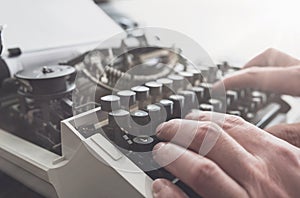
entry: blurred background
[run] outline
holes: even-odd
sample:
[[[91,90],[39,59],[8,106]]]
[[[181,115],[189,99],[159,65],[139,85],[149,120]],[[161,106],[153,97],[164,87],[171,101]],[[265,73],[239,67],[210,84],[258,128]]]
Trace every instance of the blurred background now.
[[[151,26],[168,28],[182,32],[191,37],[206,49],[216,61],[229,60],[233,61],[238,64],[242,64],[256,54],[267,48],[272,47],[279,49],[300,58],[300,30],[299,23],[300,13],[298,10],[300,2],[296,0],[280,0],[276,1],[268,0],[226,0],[222,1],[216,0],[187,0],[183,1],[177,0],[116,0],[109,3],[111,7],[125,14],[136,21],[142,26]]]

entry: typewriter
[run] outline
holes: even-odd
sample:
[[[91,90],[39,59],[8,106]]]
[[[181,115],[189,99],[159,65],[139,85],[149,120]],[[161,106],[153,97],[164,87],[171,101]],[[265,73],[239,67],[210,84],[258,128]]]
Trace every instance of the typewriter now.
[[[4,79],[0,92],[0,127],[10,133],[48,151],[54,160],[43,166],[49,166],[41,173],[49,176],[43,181],[49,183],[55,190],[58,197],[80,197],[84,196],[93,197],[120,197],[125,195],[131,197],[151,197],[151,182],[157,178],[167,178],[182,189],[190,197],[200,197],[178,179],[157,164],[152,158],[152,147],[160,141],[155,135],[155,129],[160,123],[173,119],[183,118],[193,109],[225,113],[239,116],[261,128],[282,122],[290,107],[279,95],[251,89],[233,90],[222,90],[221,94],[213,91],[213,84],[221,79],[225,75],[235,72],[240,69],[225,62],[218,65],[200,63],[196,65],[189,60],[183,53],[182,49],[174,46],[163,47],[159,45],[149,45],[149,40],[154,39],[160,41],[160,37],[149,38],[146,33],[139,30],[128,32],[118,39],[119,43],[117,47],[101,47],[86,53],[76,58],[54,66],[44,66],[18,72],[14,78]],[[31,160],[30,168],[38,166]]]

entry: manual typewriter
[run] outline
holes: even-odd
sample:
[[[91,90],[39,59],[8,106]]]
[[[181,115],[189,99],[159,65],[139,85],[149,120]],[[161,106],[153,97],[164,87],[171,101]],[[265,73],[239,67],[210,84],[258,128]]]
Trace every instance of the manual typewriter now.
[[[278,95],[251,89],[233,90],[222,90],[221,94],[212,92],[213,84],[226,75],[234,72],[240,69],[225,62],[218,65],[200,63],[196,64],[190,61],[179,47],[173,46],[150,45],[147,34],[140,31],[128,31],[125,36],[119,38],[119,46],[106,48],[100,47],[76,58],[54,66],[45,66],[18,72],[13,79],[4,79],[1,90],[0,127],[59,156],[52,164],[50,170],[60,167],[65,171],[62,175],[74,173],[81,175],[82,181],[93,181],[93,185],[77,182],[78,191],[67,192],[63,190],[72,179],[68,176],[61,178],[50,171],[51,179],[62,186],[57,186],[53,184],[59,196],[80,197],[82,192],[89,197],[97,197],[99,193],[106,197],[120,197],[124,193],[131,197],[142,197],[151,196],[150,182],[157,178],[167,178],[182,189],[191,197],[199,197],[191,189],[153,161],[151,152],[154,145],[160,141],[155,135],[155,129],[160,123],[173,119],[183,118],[193,109],[225,113],[240,116],[251,123],[262,128],[281,122],[290,108]],[[110,186],[115,186],[118,190],[112,191]],[[65,169],[66,164],[70,164],[71,168]],[[156,40],[161,41],[159,37],[155,36]],[[14,124],[17,119],[18,127]]]
[[[75,131],[84,140],[91,140],[90,144],[86,143],[89,148],[95,152],[97,150],[93,146],[97,145],[109,155],[98,156],[102,162],[113,168],[117,171],[134,173],[140,170],[148,177],[152,179],[161,178],[167,178],[182,189],[190,197],[199,197],[187,186],[153,161],[151,152],[154,145],[160,141],[155,135],[155,129],[160,123],[173,119],[183,118],[193,109],[198,109],[202,111],[211,111],[225,113],[239,116],[259,127],[263,128],[278,120],[281,115],[287,113],[289,106],[278,95],[250,89],[234,90],[226,90],[221,94],[212,92],[213,84],[223,76],[239,70],[225,62],[216,66],[202,66],[196,67],[188,62],[186,58],[182,58],[178,50],[171,48],[158,48],[153,47],[144,49],[144,51],[133,49],[118,57],[115,62],[103,68],[105,74],[100,77],[99,84],[106,84],[110,87],[104,87],[108,93],[103,95],[95,95],[99,108],[89,111],[62,122],[68,128]],[[133,162],[136,168],[123,166],[125,164],[111,165],[110,159],[117,162],[123,158]],[[100,51],[91,52],[89,65],[92,60],[97,60],[97,56],[102,57],[108,51]],[[143,35],[137,38],[140,43],[146,43],[146,37]]]

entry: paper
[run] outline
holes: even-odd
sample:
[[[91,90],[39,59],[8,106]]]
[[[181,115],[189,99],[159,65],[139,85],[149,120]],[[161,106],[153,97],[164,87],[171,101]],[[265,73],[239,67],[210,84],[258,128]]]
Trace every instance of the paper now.
[[[7,26],[3,33],[4,48],[20,47],[23,52],[31,52],[60,47],[71,46],[79,44],[97,43],[109,38],[114,35],[122,31],[122,29],[109,17],[91,0],[7,0],[0,0],[0,24],[6,24]]]

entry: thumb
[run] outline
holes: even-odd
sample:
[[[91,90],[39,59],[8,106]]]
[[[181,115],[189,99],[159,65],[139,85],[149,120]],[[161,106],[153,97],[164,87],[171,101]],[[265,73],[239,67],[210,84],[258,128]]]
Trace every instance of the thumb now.
[[[265,131],[266,131],[281,139],[282,139],[290,143],[291,144],[300,148],[300,123],[296,123],[292,124],[281,124],[270,127],[265,129]]]

